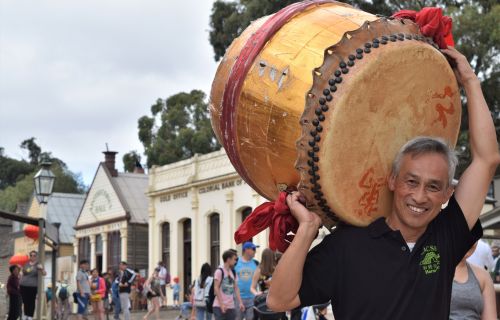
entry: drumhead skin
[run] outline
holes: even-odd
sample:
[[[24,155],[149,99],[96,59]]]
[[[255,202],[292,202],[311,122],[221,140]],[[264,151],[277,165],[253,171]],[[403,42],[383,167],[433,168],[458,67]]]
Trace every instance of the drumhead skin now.
[[[387,187],[387,178],[390,173],[392,161],[402,145],[416,136],[434,136],[443,138],[452,147],[456,144],[461,116],[461,106],[459,89],[453,72],[444,56],[432,45],[431,41],[421,36],[416,26],[408,21],[380,19],[374,22],[365,24],[362,28],[348,35],[338,44],[327,50],[324,65],[316,70],[313,87],[308,96],[307,106],[301,119],[303,134],[298,143],[299,155],[296,168],[301,172],[301,184],[299,189],[305,194],[311,209],[321,215],[324,223],[331,226],[339,219],[354,225],[366,226],[376,218],[390,214],[392,202],[391,194]]]

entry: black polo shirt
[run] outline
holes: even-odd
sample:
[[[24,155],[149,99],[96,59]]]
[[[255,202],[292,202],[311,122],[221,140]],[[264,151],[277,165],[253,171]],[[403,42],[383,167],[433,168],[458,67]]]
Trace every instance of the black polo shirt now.
[[[306,259],[299,296],[302,306],[319,304],[331,300],[334,314],[336,320],[356,319],[354,320],[413,319],[448,319],[450,304],[452,283],[456,266],[470,248],[482,235],[482,229],[479,221],[470,232],[464,216],[453,195],[448,204],[429,225],[423,235],[419,239],[411,252],[400,232],[391,230],[382,217],[366,227],[359,227],[340,225],[317,246],[310,251]]]

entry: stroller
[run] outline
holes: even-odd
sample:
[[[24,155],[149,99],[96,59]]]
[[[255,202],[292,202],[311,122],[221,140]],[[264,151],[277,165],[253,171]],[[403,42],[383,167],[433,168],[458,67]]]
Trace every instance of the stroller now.
[[[265,293],[255,297],[254,304],[254,320],[283,320],[288,319],[285,312],[276,312],[269,309],[266,304],[267,294],[268,293]]]

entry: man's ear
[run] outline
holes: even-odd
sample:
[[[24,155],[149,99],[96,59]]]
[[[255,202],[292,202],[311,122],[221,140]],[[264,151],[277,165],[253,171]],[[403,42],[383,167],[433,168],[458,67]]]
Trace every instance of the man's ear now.
[[[387,179],[388,187],[390,191],[394,191],[395,190],[396,182],[396,174],[395,176],[392,172],[388,177]]]
[[[447,202],[448,202],[454,191],[454,188],[451,184],[450,187],[449,185],[445,191],[445,202],[444,200],[443,204]]]

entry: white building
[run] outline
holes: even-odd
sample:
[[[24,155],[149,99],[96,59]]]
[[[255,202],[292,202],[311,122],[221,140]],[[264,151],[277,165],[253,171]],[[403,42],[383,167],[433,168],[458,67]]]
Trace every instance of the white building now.
[[[149,209],[149,267],[154,266],[162,259],[173,277],[179,277],[182,288],[186,288],[199,274],[202,263],[208,262],[214,268],[221,263],[221,254],[229,248],[242,249],[234,242],[234,233],[242,221],[254,208],[267,200],[259,195],[242,180],[231,164],[223,149],[206,155],[197,155],[190,159],[159,167],[154,167],[150,170],[148,194],[150,198]],[[268,245],[268,231],[265,231],[253,238],[253,242],[263,249]],[[261,250],[257,250],[256,258],[260,260]]]

